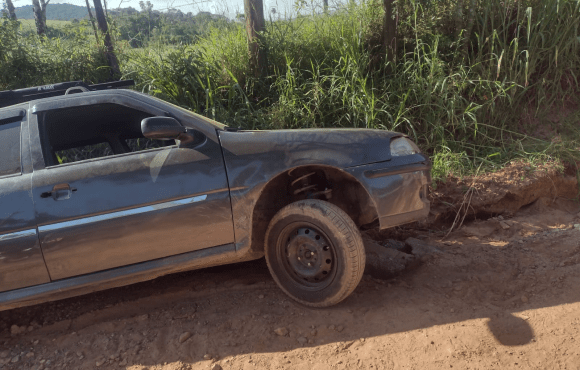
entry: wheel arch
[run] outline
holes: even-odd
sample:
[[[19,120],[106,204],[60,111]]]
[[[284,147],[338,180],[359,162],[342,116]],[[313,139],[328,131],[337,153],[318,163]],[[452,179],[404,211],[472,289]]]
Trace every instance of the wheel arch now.
[[[371,224],[379,218],[375,203],[366,188],[352,175],[336,167],[324,165],[305,165],[291,168],[280,173],[271,179],[262,189],[252,210],[251,221],[251,249],[256,252],[264,250],[264,238],[270,221],[279,210],[292,202],[304,199],[322,199],[339,207],[350,217],[359,228]],[[321,191],[320,186],[324,186],[331,190],[331,197],[325,200],[326,194],[318,194],[319,198],[308,198],[308,194],[303,193],[295,194],[291,183],[301,177],[312,173],[311,180],[316,183]]]

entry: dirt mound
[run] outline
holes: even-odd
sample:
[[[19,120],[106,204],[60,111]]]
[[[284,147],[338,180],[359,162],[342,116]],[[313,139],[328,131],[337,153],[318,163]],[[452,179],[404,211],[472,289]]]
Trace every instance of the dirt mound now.
[[[437,184],[436,188],[431,190],[432,203],[429,224],[447,224],[455,220],[458,213],[467,220],[502,215],[510,216],[525,206],[533,203],[541,198],[545,198],[544,203],[552,202],[559,198],[575,199],[579,194],[577,177],[564,174],[549,162],[532,168],[529,164],[517,163],[512,163],[498,172],[462,178],[450,177],[444,182]]]

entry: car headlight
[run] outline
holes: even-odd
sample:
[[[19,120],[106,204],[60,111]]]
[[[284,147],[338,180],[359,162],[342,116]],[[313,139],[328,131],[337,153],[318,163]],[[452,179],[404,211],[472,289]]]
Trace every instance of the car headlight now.
[[[391,156],[404,156],[409,155],[416,154],[421,152],[417,145],[409,139],[405,137],[401,137],[391,140],[390,146]]]

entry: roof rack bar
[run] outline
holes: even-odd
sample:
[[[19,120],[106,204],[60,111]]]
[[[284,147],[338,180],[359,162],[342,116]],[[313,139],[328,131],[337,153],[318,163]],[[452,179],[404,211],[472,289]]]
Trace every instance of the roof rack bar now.
[[[91,91],[95,91],[126,87],[135,85],[134,80],[123,80],[113,82],[101,83],[92,85],[88,85],[81,81],[73,81],[33,87],[14,90],[0,91],[0,108],[33,100],[49,97],[64,95],[69,88],[76,87],[83,87]]]

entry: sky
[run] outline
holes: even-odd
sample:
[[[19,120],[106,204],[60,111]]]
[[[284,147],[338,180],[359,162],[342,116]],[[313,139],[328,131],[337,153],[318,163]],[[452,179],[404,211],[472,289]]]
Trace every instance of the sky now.
[[[232,18],[238,13],[244,13],[244,0],[149,0],[153,5],[153,9],[162,11],[171,8],[178,9],[185,13],[190,12],[195,14],[200,11],[208,11],[215,14],[222,14]],[[276,12],[281,15],[288,14],[295,14],[295,0],[263,0],[266,18],[270,13],[272,8],[276,8]],[[108,9],[113,9],[119,7],[132,7],[139,10],[139,0],[106,0]],[[85,0],[51,0],[49,5],[56,3],[67,3],[79,6],[86,6]],[[14,6],[18,7],[31,4],[32,0],[13,0]],[[307,0],[308,2],[312,1],[321,3],[323,0]],[[91,5],[93,0],[88,0]]]

